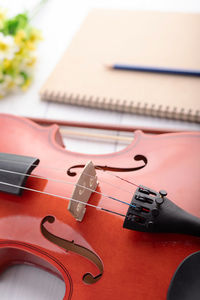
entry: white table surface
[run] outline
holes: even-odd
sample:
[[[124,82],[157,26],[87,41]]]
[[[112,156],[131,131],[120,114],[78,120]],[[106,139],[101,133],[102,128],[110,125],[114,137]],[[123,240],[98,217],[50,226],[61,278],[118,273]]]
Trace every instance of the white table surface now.
[[[125,9],[172,11],[200,12],[200,0],[150,0],[98,0],[50,0],[40,12],[33,21],[34,25],[43,31],[44,40],[40,45],[38,49],[38,61],[35,70],[35,80],[27,92],[8,96],[0,101],[0,112],[7,113],[12,113],[17,115],[70,120],[89,121],[98,121],[104,123],[131,125],[135,127],[146,126],[179,129],[200,130],[200,125],[193,123],[139,116],[116,112],[111,112],[99,110],[46,102],[41,102],[38,93],[40,88],[58,61],[90,9],[95,7]],[[25,300],[42,300],[46,299],[51,300],[57,300],[62,299],[65,289],[64,283],[57,278],[41,270],[27,266],[18,266],[7,269],[0,277],[0,300],[12,300],[16,299]],[[126,145],[113,142],[95,142],[72,138],[65,139],[68,149],[76,151],[83,151],[91,153],[104,153],[113,152],[120,149]],[[22,11],[25,9],[31,9],[38,1],[31,0],[27,1],[23,0],[0,0],[0,6],[8,8],[8,11],[11,15]]]

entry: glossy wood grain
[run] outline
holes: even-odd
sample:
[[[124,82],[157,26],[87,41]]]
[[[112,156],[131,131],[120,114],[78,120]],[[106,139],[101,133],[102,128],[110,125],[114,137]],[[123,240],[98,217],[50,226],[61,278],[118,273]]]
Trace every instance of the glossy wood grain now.
[[[166,234],[150,234],[130,231],[123,228],[123,217],[107,213],[88,207],[83,221],[79,223],[67,212],[68,201],[58,197],[54,197],[25,190],[21,196],[16,196],[0,193],[0,265],[2,271],[10,265],[18,263],[34,264],[60,277],[65,281],[66,287],[65,299],[79,300],[94,299],[114,299],[119,300],[123,297],[128,300],[153,299],[165,299],[170,280],[177,266],[186,256],[195,251],[199,250],[200,244],[199,238],[184,235]],[[2,114],[0,118],[1,137],[0,144],[0,151],[10,153],[37,157],[41,160],[39,166],[31,173],[44,179],[29,177],[26,187],[41,191],[68,197],[72,194],[73,185],[66,184],[57,180],[76,183],[78,174],[82,171],[77,168],[77,176],[71,177],[65,172],[71,167],[78,164],[84,164],[91,159],[95,165],[104,165],[112,167],[127,168],[138,166],[142,163],[134,160],[134,155],[144,155],[148,161],[147,166],[139,171],[131,172],[115,172],[115,174],[138,184],[142,184],[156,190],[164,189],[168,191],[168,195],[171,200],[194,215],[200,217],[199,192],[200,164],[199,158],[200,140],[200,134],[196,132],[172,134],[152,135],[146,135],[139,131],[135,132],[135,139],[131,145],[119,152],[103,155],[90,155],[71,152],[64,149],[61,137],[57,126],[42,127],[26,119]],[[103,264],[104,269],[102,277],[94,284],[85,284],[82,279],[84,275],[89,272],[96,276],[99,271],[95,264],[81,255],[63,249],[45,238],[41,231],[41,222],[45,216],[53,216],[56,220],[51,225],[48,221],[45,225],[48,231],[61,238],[70,241],[88,249],[98,255]],[[107,173],[97,169],[97,173],[99,184],[96,190],[130,203],[135,187]],[[118,212],[126,215],[127,205],[112,201],[98,194],[93,193],[89,202]],[[57,179],[54,181],[48,179]]]

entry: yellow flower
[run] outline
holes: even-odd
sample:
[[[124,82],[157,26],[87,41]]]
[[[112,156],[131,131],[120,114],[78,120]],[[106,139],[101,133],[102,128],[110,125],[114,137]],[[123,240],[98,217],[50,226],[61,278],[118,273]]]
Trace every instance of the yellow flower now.
[[[13,59],[13,58],[15,54],[19,49],[17,45],[15,43],[13,37],[9,35],[10,36],[5,36],[1,31],[0,33],[0,60],[7,59]]]
[[[16,44],[20,46],[22,42],[24,42],[26,38],[26,34],[24,30],[23,31],[22,29],[18,31],[15,36],[15,40]]]
[[[3,61],[3,66],[4,70],[6,70],[10,68],[11,64],[11,60],[5,59]]]
[[[6,17],[6,11],[4,9],[0,8],[0,28],[4,27],[3,26],[4,21]]]
[[[26,40],[26,47],[29,49],[27,50],[34,51],[36,49],[34,43],[28,40],[27,42]]]
[[[25,91],[27,90],[30,85],[31,81],[29,77],[28,79],[26,79],[24,83],[21,87],[22,90]]]
[[[9,75],[4,75],[3,77],[3,81],[4,82],[0,83],[0,97],[1,97],[5,96],[8,92],[8,91],[14,87],[14,85],[12,77]]]
[[[40,31],[34,28],[32,28],[28,21],[28,17],[26,14],[18,15],[12,19],[7,19],[4,11],[0,9],[0,98],[1,98],[10,92],[15,91],[20,88],[21,90],[26,91],[31,83],[32,81],[32,70],[36,60],[35,52],[37,44],[42,39]],[[16,20],[20,21],[19,26],[16,22]]]
[[[35,43],[41,40],[42,40],[42,36],[40,31],[36,29],[32,29],[29,36],[29,40],[30,42]]]
[[[3,74],[1,70],[0,73],[0,83],[3,79]]]
[[[36,57],[34,56],[27,58],[26,63],[27,66],[30,67],[34,66],[34,65],[36,61]]]

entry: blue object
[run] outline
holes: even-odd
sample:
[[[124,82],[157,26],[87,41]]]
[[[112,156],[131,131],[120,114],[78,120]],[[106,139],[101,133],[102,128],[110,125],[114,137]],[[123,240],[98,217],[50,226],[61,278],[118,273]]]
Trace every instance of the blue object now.
[[[167,74],[178,75],[191,76],[200,77],[200,70],[183,69],[179,69],[160,67],[144,66],[136,65],[118,64],[118,63],[111,66],[112,69],[130,71],[148,72],[155,73]]]

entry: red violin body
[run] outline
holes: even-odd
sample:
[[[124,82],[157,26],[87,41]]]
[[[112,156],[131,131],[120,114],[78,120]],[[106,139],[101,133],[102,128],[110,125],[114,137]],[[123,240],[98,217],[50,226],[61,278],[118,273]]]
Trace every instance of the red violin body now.
[[[138,232],[123,228],[124,217],[88,207],[82,222],[76,221],[67,209],[68,201],[64,197],[71,197],[74,186],[63,181],[75,183],[81,168],[76,168],[77,175],[71,177],[67,173],[68,169],[78,165],[84,165],[90,160],[97,166],[108,166],[115,171],[112,173],[126,180],[147,186],[158,191],[162,189],[167,190],[169,198],[175,203],[191,214],[200,217],[199,187],[200,175],[200,133],[195,132],[185,133],[153,135],[146,135],[139,131],[135,132],[135,137],[133,143],[123,150],[115,153],[103,155],[90,155],[70,152],[63,147],[62,140],[57,126],[42,127],[26,119],[2,114],[0,118],[1,137],[0,142],[0,152],[36,157],[41,161],[33,171],[26,184],[27,189],[19,196],[0,192],[0,267],[2,271],[10,265],[24,263],[35,265],[55,274],[62,278],[66,285],[65,300],[111,299],[142,300],[166,299],[167,292],[171,278],[177,267],[184,258],[200,248],[200,241],[199,237],[177,234],[161,234]],[[113,176],[108,172],[96,169],[99,185],[97,189],[98,193],[92,193],[89,203],[126,215],[128,206],[111,200],[99,194],[103,193],[130,203],[136,188],[132,185]],[[137,155],[146,157],[147,163],[145,167],[134,171],[129,170],[142,164],[133,159]],[[87,282],[83,279],[88,272],[97,277],[93,282]],[[62,196],[56,198],[52,194]],[[34,192],[35,190],[45,193]]]

